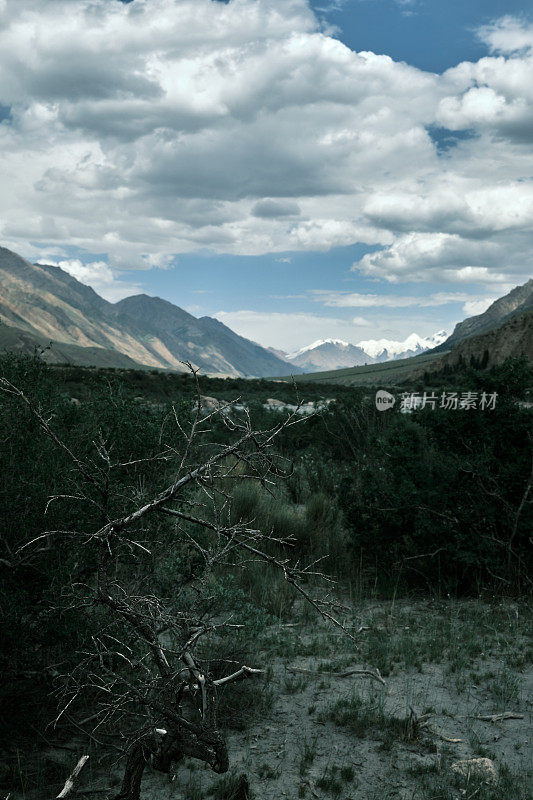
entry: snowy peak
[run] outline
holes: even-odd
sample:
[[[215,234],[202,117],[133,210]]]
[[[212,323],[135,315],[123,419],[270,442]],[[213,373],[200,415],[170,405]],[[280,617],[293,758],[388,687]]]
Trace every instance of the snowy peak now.
[[[426,337],[425,341],[429,343],[429,348],[435,347],[441,344],[448,339],[449,334],[446,331],[442,330],[437,332],[430,337]]]
[[[402,341],[391,340],[386,338],[362,341],[354,345],[339,339],[320,339],[287,356],[290,361],[307,372],[333,370],[398,359],[417,355],[435,347],[443,342],[448,338],[448,334],[442,330],[428,337],[421,337],[414,332]]]
[[[435,347],[443,342],[447,339],[448,334],[442,330],[428,337],[421,337],[415,333],[411,334],[404,341],[388,340],[390,339],[368,340],[359,342],[357,346],[362,349],[366,353],[379,362],[417,355]]]
[[[326,345],[331,344],[336,346],[340,349],[345,349],[352,346],[346,342],[340,339],[328,338],[330,339],[320,339],[314,342],[287,356],[291,360],[296,358],[304,353]]]

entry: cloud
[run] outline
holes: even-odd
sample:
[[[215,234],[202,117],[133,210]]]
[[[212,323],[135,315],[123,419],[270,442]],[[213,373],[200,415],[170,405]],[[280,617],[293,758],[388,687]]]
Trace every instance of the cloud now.
[[[463,312],[466,317],[474,316],[484,313],[491,304],[491,303],[498,298],[495,297],[476,300],[468,300],[463,306]]]
[[[450,303],[463,303],[469,301],[481,304],[485,302],[485,298],[473,300],[470,293],[452,292],[439,292],[426,295],[414,296],[390,294],[366,294],[338,291],[330,292],[312,291],[313,300],[320,302],[329,307],[362,308],[397,308],[420,307],[432,307],[448,305]],[[488,303],[492,302],[493,297]]]
[[[287,216],[298,216],[301,212],[297,203],[284,201],[283,202],[266,199],[256,202],[251,210],[252,215],[256,217],[269,219]]]
[[[401,308],[433,306],[442,306],[451,303],[459,303],[471,299],[471,295],[459,292],[438,292],[428,295],[415,296],[390,294],[361,294],[357,292],[326,292],[314,291],[314,299],[322,303],[326,306],[334,306],[338,308]]]
[[[42,252],[75,246],[83,253],[105,253],[111,268],[146,268],[171,264],[177,254],[202,251],[246,255],[322,250],[362,243],[381,248],[358,262],[357,270],[376,279],[500,283],[531,272],[533,246],[533,161],[529,146],[533,129],[532,30],[525,22],[507,16],[479,30],[489,55],[476,62],[465,62],[439,76],[370,52],[354,52],[326,30],[306,0],[137,0],[128,4],[103,0],[4,0],[0,33],[0,106],[10,109],[10,117],[0,122],[0,235],[5,244],[26,253],[41,242]],[[440,153],[430,132],[436,128],[475,134]]]
[[[449,83],[451,92],[440,101],[436,116],[437,122],[452,130],[473,129],[490,132],[498,137],[522,144],[532,143],[533,137],[533,88],[531,78],[533,67],[533,25],[512,17],[506,16],[488,26],[481,27],[478,34],[496,56],[483,58],[474,63],[464,62],[444,74],[443,81]]]
[[[487,25],[483,26],[478,30],[478,35],[481,40],[489,46],[491,52],[496,53],[512,54],[522,51],[527,51],[533,49],[533,24],[522,19],[517,18],[510,15],[507,15]]]
[[[363,335],[369,334],[375,329],[369,321],[358,316],[351,320],[302,312],[287,313],[279,312],[260,312],[252,310],[237,310],[229,312],[221,311],[214,314],[215,317],[241,335],[265,346],[295,350],[319,339],[332,337],[355,341]],[[360,326],[368,326],[363,333]]]
[[[440,315],[433,309],[428,313],[412,311],[408,316],[401,310],[396,314],[387,310],[386,316],[372,313],[372,317],[355,316],[346,318],[305,312],[273,312],[244,309],[231,311],[219,311],[212,315],[241,335],[265,346],[273,346],[289,353],[320,339],[337,338],[356,345],[358,341],[385,335],[402,341],[416,330],[425,336],[433,334],[438,329],[453,329],[454,324],[458,319],[458,315]],[[379,312],[379,306],[374,311]]]
[[[533,192],[529,181],[500,179],[497,185],[476,186],[465,190],[464,180],[445,176],[441,188],[426,194],[406,186],[401,187],[403,191],[393,190],[387,193],[376,193],[365,203],[364,212],[371,223],[396,232],[414,231],[425,232],[437,231],[475,239],[486,238],[497,233],[529,231],[533,221]]]
[[[410,233],[398,237],[394,243],[388,247],[365,255],[351,267],[353,271],[394,283],[404,280],[432,280],[447,283],[474,283],[507,285],[511,279],[517,282],[527,278],[530,267],[528,259],[523,260],[520,249],[515,255],[506,250],[505,240],[499,241],[493,238],[481,239],[466,239],[456,234],[438,233]],[[508,268],[504,271],[500,268],[503,263]]]
[[[103,261],[83,263],[78,259],[66,259],[55,261],[44,257],[36,262],[42,264],[59,267],[83,283],[91,287],[100,295],[111,302],[115,302],[125,297],[142,291],[138,285],[128,283],[118,278],[113,270]]]

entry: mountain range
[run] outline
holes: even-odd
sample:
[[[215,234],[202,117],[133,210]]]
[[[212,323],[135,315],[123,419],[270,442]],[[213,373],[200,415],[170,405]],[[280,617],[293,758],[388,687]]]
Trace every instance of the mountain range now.
[[[517,355],[524,353],[532,359],[530,330],[533,307],[533,278],[514,288],[507,294],[496,300],[481,314],[470,317],[457,324],[449,337],[445,331],[439,331],[431,336],[423,338],[414,333],[402,341],[383,339],[361,341],[353,345],[338,339],[320,340],[287,356],[287,360],[307,372],[322,372],[409,358],[430,351],[439,357],[451,350],[450,356],[446,358],[446,363],[453,364],[459,356],[481,358],[485,349],[489,350],[488,364],[499,363],[507,355]],[[502,333],[487,336],[497,330]],[[515,318],[525,315],[520,322]]]
[[[7,249],[0,247],[0,282],[2,289],[0,300],[0,347],[26,352],[53,342],[52,348],[45,353],[45,359],[57,363],[78,363],[101,366],[135,367],[140,366],[183,371],[187,369],[182,362],[188,361],[205,374],[257,377],[286,375],[288,370],[287,362],[272,352],[237,334],[217,320],[209,317],[197,318],[168,301],[142,294],[111,303],[58,267],[31,263]],[[293,372],[302,372],[295,364]]]
[[[423,338],[414,333],[409,336],[403,341],[397,341],[385,339],[362,341],[354,345],[339,339],[319,340],[287,356],[287,360],[307,372],[341,369],[348,367],[365,365],[415,356],[427,351],[446,341],[448,334],[444,331],[439,331],[431,336]]]
[[[413,333],[404,340],[374,339],[351,344],[338,339],[319,340],[289,355],[279,350],[263,347],[237,334],[218,320],[207,316],[198,318],[166,300],[141,294],[111,304],[58,266],[32,264],[10,250],[0,247],[0,349],[26,353],[45,347],[43,358],[49,362],[125,368],[153,368],[183,371],[187,369],[183,362],[190,362],[204,374],[240,377],[279,377],[307,372],[320,372],[404,359],[430,351],[438,358],[450,351],[451,361],[460,352],[469,357],[489,349],[489,363],[497,363],[498,354],[525,352],[531,359],[531,321],[533,317],[533,278],[493,302],[485,312],[458,323],[450,337],[443,330],[425,338]],[[489,337],[494,330],[502,332]]]

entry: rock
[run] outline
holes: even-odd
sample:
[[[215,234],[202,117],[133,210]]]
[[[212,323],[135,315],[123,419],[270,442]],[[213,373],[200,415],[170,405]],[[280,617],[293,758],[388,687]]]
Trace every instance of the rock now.
[[[219,408],[221,402],[216,398],[208,396],[201,396],[200,399],[202,408],[206,409],[210,409],[214,410]]]
[[[277,399],[273,398],[270,398],[266,400],[265,405],[270,407],[271,408],[284,408],[286,404],[283,402]]]
[[[488,758],[471,758],[462,760],[452,763],[451,768],[452,771],[468,779],[472,777],[480,778],[489,783],[496,783],[497,779],[497,772],[493,761]]]
[[[73,405],[77,407],[81,406],[81,402],[78,398],[74,397],[70,397],[69,400],[69,402]]]
[[[306,415],[311,414],[315,412],[315,405],[313,401],[306,403],[302,404],[298,411],[298,413],[302,415]]]

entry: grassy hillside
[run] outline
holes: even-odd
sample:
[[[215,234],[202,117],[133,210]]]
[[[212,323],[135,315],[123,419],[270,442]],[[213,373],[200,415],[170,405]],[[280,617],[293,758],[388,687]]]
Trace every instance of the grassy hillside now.
[[[429,352],[414,357],[387,362],[332,371],[312,373],[293,377],[297,384],[304,383],[322,383],[332,385],[360,386],[383,385],[390,385],[400,383],[409,378],[412,373],[426,367],[430,364],[436,364],[445,353],[436,354]],[[292,381],[292,377],[285,377],[285,381]]]

